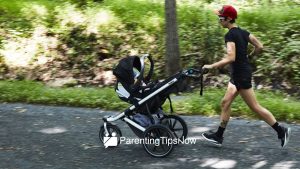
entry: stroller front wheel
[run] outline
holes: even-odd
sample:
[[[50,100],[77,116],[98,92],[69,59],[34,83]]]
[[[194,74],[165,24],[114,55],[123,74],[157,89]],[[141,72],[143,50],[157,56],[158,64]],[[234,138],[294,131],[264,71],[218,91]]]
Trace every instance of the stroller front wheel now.
[[[122,137],[122,135],[121,131],[118,126],[111,124],[109,124],[106,126],[107,128],[108,133],[105,132],[104,125],[101,126],[99,132],[99,138],[102,143],[104,143],[104,137],[116,137],[117,139],[117,145],[120,144],[120,137]]]
[[[164,157],[168,155],[172,151],[173,147],[173,141],[174,137],[172,133],[166,126],[158,124],[154,125],[153,125],[146,129],[146,130],[144,133],[144,139],[143,146],[147,153],[154,157]]]

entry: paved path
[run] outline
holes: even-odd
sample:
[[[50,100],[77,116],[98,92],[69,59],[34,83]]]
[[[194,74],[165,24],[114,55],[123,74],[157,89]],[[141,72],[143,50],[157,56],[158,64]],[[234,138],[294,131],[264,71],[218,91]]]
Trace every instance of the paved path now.
[[[182,145],[176,146],[171,154],[165,158],[154,158],[148,155],[144,150],[141,145],[130,145],[122,144],[116,148],[109,148],[105,149],[103,145],[99,144],[98,135],[99,126],[102,125],[102,116],[117,112],[106,112],[94,109],[46,106],[21,104],[0,104],[0,169],[53,169],[72,169],[79,168],[88,169],[101,168],[105,169],[112,168],[138,168],[153,169],[168,168],[172,169],[179,168],[187,169],[202,168],[239,168],[244,169],[248,168],[259,169],[264,168],[279,169],[300,168],[300,125],[289,124],[292,128],[292,136],[289,144],[286,149],[280,149],[280,144],[274,131],[263,122],[259,121],[235,119],[231,121],[225,134],[225,138],[222,149],[211,146],[204,142],[200,136],[202,132],[215,129],[218,124],[218,117],[211,118],[200,116],[183,116],[187,123],[189,128],[189,136],[198,139],[195,145]],[[124,136],[130,137],[134,137],[132,132],[125,123],[121,121],[116,124],[121,128]]]

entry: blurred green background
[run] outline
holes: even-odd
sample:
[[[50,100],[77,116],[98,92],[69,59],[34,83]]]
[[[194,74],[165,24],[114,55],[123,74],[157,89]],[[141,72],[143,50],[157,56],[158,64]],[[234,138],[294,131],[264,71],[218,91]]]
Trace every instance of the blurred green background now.
[[[68,79],[68,86],[113,86],[114,80],[111,71],[120,58],[130,55],[145,53],[149,53],[153,55],[155,63],[155,73],[154,78],[158,79],[165,78],[164,70],[165,64],[164,58],[165,52],[165,26],[164,1],[158,0],[12,0],[8,1],[0,0],[0,76],[2,88],[7,88],[11,83],[6,80],[21,80],[40,81],[47,84],[55,83],[57,79],[64,80]],[[242,28],[246,29],[255,35],[263,42],[265,49],[263,54],[251,60],[255,69],[255,88],[272,89],[285,93],[280,96],[281,100],[291,96],[300,97],[300,2],[296,0],[266,0],[220,1],[208,0],[204,1],[192,0],[177,0],[177,14],[182,68],[191,67],[199,67],[204,63],[210,63],[223,57],[224,49],[224,42],[223,37],[227,30],[221,28],[213,11],[220,8],[224,4],[231,4],[237,8],[238,12],[237,24]],[[226,68],[211,73],[206,82],[209,86],[224,87],[228,80]],[[190,113],[200,111],[204,114],[212,109],[218,114],[218,106],[207,105],[205,111],[200,110],[196,111],[190,110]],[[8,100],[3,89],[1,95],[3,101],[23,101],[16,99]],[[18,90],[11,89],[12,97],[18,95]],[[219,98],[212,100],[218,104],[222,95],[222,91]],[[280,101],[273,103],[274,110],[279,110],[276,106]],[[295,101],[295,105],[299,106],[299,102]],[[99,104],[98,107],[107,107]],[[31,86],[25,81],[26,86]],[[236,112],[242,112],[239,108]],[[112,108],[117,110],[117,106]],[[78,104],[82,106],[86,104]]]
[[[86,72],[85,76],[91,77],[96,76],[93,71],[97,67],[103,70],[110,70],[117,61],[116,59],[132,54],[151,53],[156,61],[156,72],[162,72],[164,65],[165,38],[164,25],[164,2],[156,0],[21,0],[12,0],[8,1],[0,1],[0,36],[1,40],[0,63],[0,73],[8,75],[1,78],[10,77],[14,74],[20,78],[35,79],[44,81],[42,74],[48,73],[51,78],[55,78],[57,71],[64,70],[68,72],[74,77],[79,78],[81,73]],[[237,22],[240,27],[248,30],[259,38],[265,46],[265,52],[260,56],[252,60],[256,69],[255,77],[256,82],[270,85],[276,88],[282,87],[289,89],[300,85],[300,31],[300,8],[299,1],[252,0],[244,1],[217,1],[209,0],[203,1],[189,0],[177,0],[178,21],[182,67],[197,67],[201,64],[218,60],[223,56],[224,45],[223,36],[227,30],[220,27],[217,19],[212,11],[229,2],[237,8],[239,14]],[[201,55],[184,57],[186,54],[198,52]],[[156,73],[157,77],[164,77],[164,73]],[[25,69],[31,69],[32,73],[29,76]],[[85,78],[81,83],[89,83]],[[55,70],[44,69],[48,66]],[[49,64],[56,60],[57,64]],[[61,59],[65,62],[60,63]]]

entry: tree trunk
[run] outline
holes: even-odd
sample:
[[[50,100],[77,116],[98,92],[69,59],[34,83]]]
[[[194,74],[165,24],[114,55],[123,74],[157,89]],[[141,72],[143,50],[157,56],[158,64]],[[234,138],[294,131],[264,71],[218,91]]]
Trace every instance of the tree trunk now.
[[[177,27],[176,8],[176,0],[165,0],[165,7],[166,27],[166,52],[165,56],[166,64],[166,71],[168,76],[169,76],[175,73],[181,69],[180,66],[180,57],[179,44],[179,40],[177,31]]]

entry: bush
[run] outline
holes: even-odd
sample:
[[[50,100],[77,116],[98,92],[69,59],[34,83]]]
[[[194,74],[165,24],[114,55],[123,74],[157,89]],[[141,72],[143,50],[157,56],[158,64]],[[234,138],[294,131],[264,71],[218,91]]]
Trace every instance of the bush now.
[[[155,61],[155,78],[165,78],[164,69],[165,65],[164,58],[165,49],[164,24],[164,1],[130,0],[82,0],[78,1],[70,0],[66,1],[60,0],[12,0],[10,1],[0,1],[0,28],[1,46],[0,55],[4,57],[32,57],[27,59],[31,68],[40,71],[44,69],[61,71],[65,68],[69,70],[80,68],[79,72],[87,71],[88,78],[94,78],[94,69],[99,67],[104,70],[111,69],[118,59],[127,55],[141,53],[151,53]],[[297,93],[300,85],[299,39],[300,33],[299,14],[299,5],[293,1],[284,1],[276,2],[264,0],[264,1],[235,2],[241,7],[237,23],[257,36],[263,43],[265,47],[265,53],[252,61],[255,65],[256,82],[268,85],[281,89],[291,89],[290,93]],[[199,67],[205,63],[211,63],[223,57],[224,42],[223,37],[226,30],[221,28],[216,17],[211,11],[211,6],[215,5],[217,1],[190,1],[178,0],[178,24],[180,40],[180,46],[182,57],[182,67]],[[57,60],[62,61],[68,65],[44,68],[50,65],[36,65],[40,58],[45,56],[54,60],[53,66]],[[111,59],[108,65],[103,63],[104,59]],[[1,65],[9,67],[0,70],[10,70],[10,65]],[[185,55],[195,52],[199,54],[193,55]],[[51,72],[48,74],[56,74]]]

